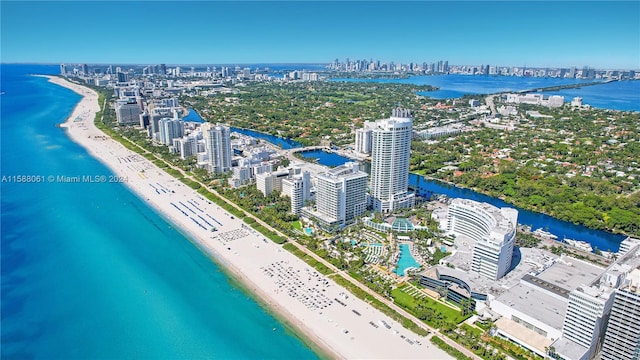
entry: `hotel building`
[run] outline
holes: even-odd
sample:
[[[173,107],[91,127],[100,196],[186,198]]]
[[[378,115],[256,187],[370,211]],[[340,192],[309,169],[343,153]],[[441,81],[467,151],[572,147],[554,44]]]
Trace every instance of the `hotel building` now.
[[[377,120],[372,126],[371,135],[371,150],[372,154],[371,173],[370,194],[371,206],[375,211],[388,213],[401,208],[412,208],[415,202],[415,195],[408,192],[409,161],[411,148],[412,130],[412,119],[410,111],[402,108],[397,108],[392,111],[392,116],[388,119]]]
[[[290,174],[289,170],[281,170],[274,172],[267,172],[257,173],[255,176],[257,189],[262,192],[265,197],[269,195],[274,191],[283,192],[283,180],[287,178]]]
[[[330,231],[337,226],[342,226],[351,222],[366,211],[367,201],[366,197],[367,179],[367,174],[359,169],[359,164],[354,162],[349,162],[320,174],[316,178],[316,211],[306,208],[302,209],[302,214],[307,217],[316,219],[320,226]]]
[[[474,242],[471,270],[487,278],[495,280],[502,278],[510,269],[515,237],[518,213],[516,209],[504,208],[499,209],[489,204],[463,199],[454,199],[449,206],[446,229],[449,234],[466,237]]]
[[[141,107],[136,101],[134,97],[130,99],[120,99],[116,101],[115,111],[118,124],[123,125],[129,125],[138,124],[140,121]]]

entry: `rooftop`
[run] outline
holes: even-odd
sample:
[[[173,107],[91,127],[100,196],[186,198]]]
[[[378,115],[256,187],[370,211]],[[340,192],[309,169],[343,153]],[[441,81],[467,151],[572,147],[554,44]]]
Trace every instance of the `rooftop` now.
[[[518,211],[512,208],[499,208],[487,203],[479,202],[467,199],[455,198],[450,202],[450,207],[461,207],[472,210],[472,211],[486,214],[490,217],[492,226],[491,233],[504,234],[514,232],[517,225]]]
[[[515,338],[520,342],[531,346],[537,350],[544,353],[546,348],[550,346],[553,341],[519,324],[508,318],[502,317],[495,322],[496,327],[506,333]]]
[[[326,179],[338,180],[339,179],[349,179],[358,178],[369,175],[359,169],[359,163],[355,162],[348,162],[344,164],[331,169],[323,173],[317,175]]]
[[[581,358],[588,350],[588,349],[565,338],[561,337],[553,344],[556,353],[560,354],[564,359],[571,360],[577,360]]]
[[[561,300],[557,297],[527,285],[519,284],[505,292],[495,300],[507,305],[514,309],[556,329],[560,330],[563,326],[566,309],[568,304],[568,300]]]
[[[558,287],[570,292],[581,286],[589,284],[602,273],[605,269],[583,261],[569,257],[563,256],[551,266],[537,275],[536,277],[544,282]]]

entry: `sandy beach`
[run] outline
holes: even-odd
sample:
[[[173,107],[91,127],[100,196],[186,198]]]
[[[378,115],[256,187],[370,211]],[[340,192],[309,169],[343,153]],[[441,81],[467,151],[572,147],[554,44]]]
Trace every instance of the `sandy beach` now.
[[[116,181],[122,182],[186,235],[199,247],[272,310],[284,319],[307,339],[311,341],[323,352],[333,358],[364,359],[453,359],[450,355],[437,348],[425,338],[416,335],[365,302],[353,296],[326,276],[320,274],[304,262],[249,227],[244,223],[160,169],[145,158],[127,149],[95,127],[92,120],[99,110],[98,95],[92,90],[57,77],[48,77],[51,82],[70,89],[83,97],[63,126],[70,138],[85,148],[92,156],[112,169]]]

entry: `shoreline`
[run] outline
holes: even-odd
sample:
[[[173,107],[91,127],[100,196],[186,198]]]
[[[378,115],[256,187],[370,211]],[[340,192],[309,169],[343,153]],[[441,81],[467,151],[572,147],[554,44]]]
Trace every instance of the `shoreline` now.
[[[452,357],[433,345],[425,338],[412,333],[365,302],[357,298],[328,278],[245,224],[156,166],[145,158],[127,149],[95,127],[94,118],[99,109],[97,93],[93,90],[58,77],[46,76],[51,83],[70,89],[83,97],[62,125],[70,139],[86,149],[91,156],[106,165],[114,174],[126,179],[125,185],[137,196],[150,206],[220,267],[243,291],[280,322],[318,356],[333,358],[415,358],[452,359]],[[210,218],[217,222],[217,232],[210,231],[202,222],[209,224]],[[389,328],[378,326],[377,322],[389,324]]]
[[[252,286],[252,282],[237,268],[228,262],[214,250],[201,243],[196,235],[186,227],[182,226],[176,219],[156,204],[145,199],[137,190],[126,182],[124,184],[131,192],[154,210],[163,220],[167,222],[216,264],[229,279],[241,286],[236,286],[255,301],[272,316],[281,323],[286,330],[298,330],[303,334],[294,333],[293,335],[320,357],[339,358],[339,354],[330,347],[323,343],[319,343],[309,334],[309,330],[296,324],[296,319],[277,303],[267,300],[266,294],[262,294],[259,288]],[[70,89],[82,97],[67,119],[58,126],[64,129],[67,136],[73,141],[85,148],[93,158],[104,164],[114,173],[118,173],[118,169],[113,167],[109,162],[99,157],[88,147],[70,132],[70,123],[77,113],[82,103],[93,101],[93,97],[89,99],[86,95],[95,96],[96,111],[87,113],[87,120],[92,123],[99,108],[97,93],[93,90],[67,81],[54,76],[33,75],[48,78],[51,83]],[[109,137],[100,130],[94,128],[104,136]],[[121,146],[123,146],[110,138],[108,139]],[[79,91],[79,88],[86,89],[86,91]]]

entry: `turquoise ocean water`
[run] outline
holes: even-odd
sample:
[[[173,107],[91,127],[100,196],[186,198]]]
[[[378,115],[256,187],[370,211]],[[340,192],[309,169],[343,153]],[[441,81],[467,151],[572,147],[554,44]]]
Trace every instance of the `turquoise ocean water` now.
[[[57,66],[35,66],[2,64],[1,125],[1,176],[6,178],[1,187],[1,357],[17,359],[126,358],[178,359],[213,358],[235,359],[278,358],[318,358],[315,354],[277,320],[242,291],[196,247],[121,184],[16,183],[5,177],[24,175],[56,176],[109,175],[109,170],[66,136],[56,125],[64,121],[80,98],[69,90],[47,83],[47,79],[25,76],[30,73],[57,73]]]

